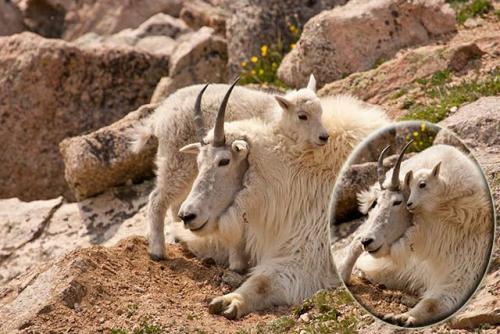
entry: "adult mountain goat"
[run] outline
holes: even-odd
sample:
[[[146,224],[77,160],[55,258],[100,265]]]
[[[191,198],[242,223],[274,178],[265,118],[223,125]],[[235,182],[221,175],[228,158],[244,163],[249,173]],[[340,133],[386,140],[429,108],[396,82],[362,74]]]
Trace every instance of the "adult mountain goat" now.
[[[322,120],[330,138],[322,147],[311,149],[298,148],[286,133],[276,131],[272,124],[255,119],[216,124],[214,131],[209,133],[202,142],[191,145],[183,151],[194,149],[198,152],[199,173],[191,192],[181,207],[182,216],[187,216],[200,228],[216,231],[220,237],[230,243],[235,239],[244,238],[242,243],[252,268],[248,279],[234,292],[216,298],[210,303],[209,311],[234,320],[250,312],[276,305],[297,303],[320,289],[335,286],[338,282],[330,252],[327,210],[328,203],[338,171],[355,145],[376,129],[389,123],[386,115],[378,108],[370,107],[351,97],[340,96],[321,99],[323,111]],[[243,152],[249,166],[243,180],[243,188],[237,192],[233,200],[220,205],[217,185],[231,176],[231,169],[220,165],[221,159],[233,158],[234,146]],[[217,222],[206,218],[213,216],[213,208],[217,208]]]
[[[153,259],[165,259],[164,221],[169,207],[173,218],[177,216],[180,204],[186,196],[196,176],[197,168],[195,159],[191,156],[178,152],[182,147],[196,140],[202,140],[195,131],[196,125],[200,126],[200,117],[193,119],[193,107],[203,85],[196,85],[181,89],[167,98],[158,108],[152,116],[134,129],[132,149],[137,152],[141,150],[150,136],[157,136],[159,145],[156,158],[157,172],[156,186],[150,196],[148,205],[149,239],[149,252]],[[228,119],[260,118],[272,123],[279,123],[280,127],[292,138],[306,148],[321,146],[329,139],[321,125],[321,106],[315,93],[316,82],[312,74],[307,88],[289,92],[284,96],[276,96],[266,93],[241,87],[235,87],[234,97],[227,106]],[[229,86],[222,83],[208,86],[202,107],[209,126],[213,126],[213,119]]]
[[[367,252],[360,256],[356,265],[372,283],[383,284],[391,289],[397,289],[418,294],[421,300],[411,309],[403,314],[387,314],[384,319],[398,324],[408,326],[424,325],[444,318],[460,307],[472,294],[484,274],[491,249],[493,232],[493,220],[491,203],[484,178],[476,164],[456,148],[446,145],[435,145],[401,163],[401,174],[405,175],[404,179],[391,175],[391,185],[397,186],[406,205],[406,212],[402,211],[395,219],[390,219],[394,207],[373,188],[361,196],[361,206],[368,207],[376,200],[375,208],[380,205],[385,207],[369,216],[363,237],[359,238],[364,249],[370,251],[370,245],[381,239],[390,246],[387,252],[381,254]],[[407,229],[401,237],[396,238],[391,234],[393,229],[400,231]],[[349,265],[343,265],[341,270],[349,271]],[[389,240],[384,240],[384,231],[387,233]],[[343,272],[343,278],[351,274]]]

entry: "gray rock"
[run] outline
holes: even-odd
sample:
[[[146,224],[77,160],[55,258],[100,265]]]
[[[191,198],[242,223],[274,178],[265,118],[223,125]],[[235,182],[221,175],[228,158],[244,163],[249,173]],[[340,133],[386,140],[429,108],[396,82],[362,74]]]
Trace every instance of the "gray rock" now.
[[[152,139],[140,153],[136,154],[130,151],[130,129],[139,122],[153,113],[157,105],[151,104],[142,106],[137,110],[130,113],[125,117],[109,126],[100,129],[92,133],[63,140],[60,144],[60,151],[64,161],[65,169],[65,178],[75,196],[79,200],[93,196],[119,184],[123,184],[129,180],[138,180],[151,177],[154,164],[153,158],[156,152],[157,142]]]
[[[377,62],[390,59],[400,50],[412,46],[426,44],[446,36],[455,31],[455,13],[443,0],[421,1],[389,0],[376,0],[372,1],[354,0],[343,6],[322,13],[309,20],[305,26],[297,47],[286,56],[279,69],[278,74],[281,80],[293,87],[301,87],[307,83],[307,79],[311,73],[315,74],[319,86],[334,81],[354,72],[365,71],[374,67]]]
[[[196,32],[181,36],[175,51],[171,56],[168,78],[163,78],[155,90],[150,103],[158,103],[174,92],[179,89],[193,84],[209,82],[214,83],[224,83],[228,81],[227,70],[227,46],[226,41],[215,33],[214,29],[208,27],[204,27]]]
[[[25,27],[22,20],[22,16],[20,10],[14,5],[10,1],[4,0],[0,0],[0,36],[5,36],[17,33],[23,31]]]
[[[0,180],[0,198],[18,197],[24,200],[43,199],[52,198],[63,194],[69,198],[72,196],[64,178],[64,165],[59,153],[58,145],[63,139],[98,129],[120,119],[129,112],[148,102],[159,79],[168,73],[168,57],[130,50],[83,50],[63,41],[45,39],[32,33],[24,33],[0,39],[0,121],[2,126],[0,132],[0,141],[5,145],[1,159]]]
[[[67,40],[73,40],[87,33],[92,32],[101,35],[110,35],[127,28],[135,28],[156,13],[165,13],[177,18],[182,7],[182,0],[157,0],[127,1],[115,0],[105,1],[91,0],[87,1],[69,0],[33,0],[21,1],[17,2],[23,2],[22,9],[25,23],[31,30],[45,37],[60,38]]]
[[[230,74],[235,75],[240,72],[240,65],[242,61],[247,61],[251,56],[260,55],[260,47],[263,45],[271,46],[280,43],[287,46],[293,41],[293,35],[288,27],[290,23],[300,29],[310,18],[324,10],[332,8],[338,5],[344,4],[347,0],[330,0],[308,1],[293,0],[291,1],[269,0],[245,0],[241,1],[227,1],[231,15],[226,23],[229,55]]]

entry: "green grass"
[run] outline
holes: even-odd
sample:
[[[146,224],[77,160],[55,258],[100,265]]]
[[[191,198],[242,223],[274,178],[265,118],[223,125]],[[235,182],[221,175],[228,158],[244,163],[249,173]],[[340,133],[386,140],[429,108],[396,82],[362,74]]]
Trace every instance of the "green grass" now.
[[[447,2],[453,7],[456,12],[457,21],[462,25],[467,19],[478,16],[483,16],[493,10],[494,8],[490,0],[448,0]]]
[[[444,119],[448,115],[449,111],[452,107],[459,107],[464,104],[472,102],[484,96],[493,96],[500,95],[500,74],[498,68],[490,73],[483,80],[471,80],[463,82],[455,86],[451,86],[447,84],[449,80],[449,74],[441,72],[433,74],[431,78],[417,82],[423,86],[425,96],[429,101],[424,104],[420,103],[416,103],[409,105],[404,105],[408,111],[400,120],[425,120],[436,123]]]
[[[140,327],[140,328],[133,330],[133,332],[130,332],[124,329],[118,328],[110,329],[109,334],[131,334],[129,333],[136,334],[158,334],[163,333],[163,332],[160,327],[146,323],[142,323]]]

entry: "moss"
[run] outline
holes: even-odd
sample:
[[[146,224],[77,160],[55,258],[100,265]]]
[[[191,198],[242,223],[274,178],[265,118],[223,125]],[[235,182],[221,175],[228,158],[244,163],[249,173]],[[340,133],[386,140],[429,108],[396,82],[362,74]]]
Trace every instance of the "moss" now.
[[[279,318],[272,321],[265,325],[258,325],[257,328],[257,333],[260,334],[265,334],[270,333],[274,334],[289,333],[289,331],[296,323],[295,319],[289,316],[284,316]]]
[[[424,92],[427,102],[415,104],[406,104],[402,106],[409,110],[400,120],[409,120],[416,119],[425,120],[436,123],[444,119],[448,115],[449,111],[452,107],[459,107],[464,104],[472,102],[484,96],[495,96],[500,94],[500,77],[499,70],[495,69],[482,80],[469,80],[453,86],[447,85],[448,80],[446,76],[440,75],[434,76],[436,86],[431,85],[427,85]],[[432,82],[433,78],[428,80]]]
[[[156,334],[163,333],[162,329],[160,327],[146,323],[142,323],[140,327],[141,328],[136,329],[131,333],[133,334]],[[113,328],[115,329],[110,329],[109,334],[129,334],[130,332],[124,329],[118,328]]]
[[[483,16],[493,10],[494,8],[490,0],[474,0],[470,1],[464,0],[448,0],[447,2],[455,9],[457,17],[457,21],[462,25],[467,19],[478,16]]]

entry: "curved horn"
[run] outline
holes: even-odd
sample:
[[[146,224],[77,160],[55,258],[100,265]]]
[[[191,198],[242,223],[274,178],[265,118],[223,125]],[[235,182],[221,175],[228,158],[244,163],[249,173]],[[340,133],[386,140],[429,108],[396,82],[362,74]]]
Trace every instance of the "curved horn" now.
[[[234,87],[237,83],[239,81],[239,77],[237,77],[228,90],[225,95],[218,111],[214,128],[214,139],[213,146],[222,146],[225,144],[224,125],[225,112],[228,101],[231,93]]]
[[[196,132],[199,142],[203,145],[205,144],[203,139],[206,133],[204,125],[203,117],[201,109],[201,103],[202,97],[205,91],[209,85],[209,83],[207,83],[202,89],[198,95],[195,102],[194,113],[194,120]]]
[[[414,140],[412,139],[404,146],[400,154],[394,167],[393,173],[392,175],[390,189],[395,191],[399,190],[400,186],[399,177],[401,163],[405,152],[409,146],[413,143]]]
[[[378,179],[380,186],[381,190],[384,190],[383,184],[385,180],[385,173],[383,164],[383,160],[386,153],[390,147],[390,145],[383,149],[379,156],[377,166],[377,173]]]

